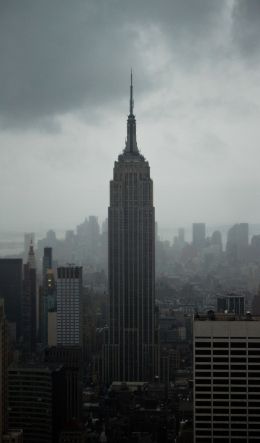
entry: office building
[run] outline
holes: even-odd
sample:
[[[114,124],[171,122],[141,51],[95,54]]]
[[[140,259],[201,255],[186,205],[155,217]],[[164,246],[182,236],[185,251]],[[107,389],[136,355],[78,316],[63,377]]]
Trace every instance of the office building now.
[[[4,434],[8,431],[7,412],[8,390],[8,345],[7,326],[7,322],[5,316],[4,304],[4,300],[0,298],[0,443],[2,443],[2,439]]]
[[[5,302],[5,314],[14,338],[19,339],[21,332],[21,313],[22,291],[22,259],[0,259],[0,298],[3,298]]]
[[[109,345],[105,349],[106,354],[105,379],[111,381],[115,380],[128,381],[149,380],[158,374],[158,337],[155,310],[154,290],[155,270],[155,212],[153,204],[153,183],[150,177],[150,166],[138,149],[136,138],[136,121],[133,112],[133,88],[131,80],[130,93],[130,111],[127,122],[127,137],[124,151],[119,156],[114,166],[113,179],[110,183],[110,204],[108,212],[108,239],[109,295],[110,302],[109,313]]]
[[[36,308],[37,288],[36,263],[34,251],[32,242],[29,249],[29,250],[27,263],[24,266],[23,284],[22,303],[22,329],[23,347],[24,351],[30,353],[34,351],[36,346]]]
[[[14,429],[12,430],[8,429],[8,373],[9,355],[8,342],[9,344],[8,335],[8,325],[5,317],[4,304],[4,300],[0,298],[0,443],[23,443],[23,431],[20,429]]]
[[[242,315],[242,317],[245,313],[245,297],[242,295],[237,294],[233,293],[229,293],[224,296],[219,296],[217,299],[217,312],[220,313],[234,313],[238,315]]]
[[[193,245],[196,249],[198,251],[202,250],[205,247],[206,243],[206,227],[205,223],[193,223],[192,228],[192,241]]]
[[[79,420],[81,415],[82,391],[82,375],[81,371],[82,365],[82,349],[78,346],[55,346],[46,348],[45,353],[45,362],[47,363],[58,364],[63,366],[65,373],[65,384],[66,384],[64,392],[65,397],[64,401],[65,411],[65,423],[68,424],[75,420]]]
[[[66,267],[58,267],[57,272],[57,344],[66,346],[75,345],[81,345],[81,313],[82,291],[82,267],[68,266]]]
[[[227,237],[226,254],[228,259],[231,263],[244,262],[248,258],[249,250],[249,227],[248,223],[239,223],[241,224],[236,224],[229,229]]]
[[[48,312],[48,346],[57,346],[57,312],[55,311],[52,311]]]
[[[260,441],[260,317],[252,317],[249,313],[243,318],[234,314],[215,314],[210,310],[207,315],[195,315],[193,328],[194,338],[194,443],[255,443]]]
[[[9,408],[9,428],[16,429],[23,429],[23,433],[24,443],[57,443],[61,431],[65,422],[65,375],[62,365],[44,365],[29,364],[25,365],[11,365],[8,370],[9,378],[9,394],[8,398]]]
[[[44,247],[44,252],[42,264],[42,268],[43,280],[45,277],[48,269],[52,269],[52,248],[50,247]]]
[[[56,290],[54,274],[53,272],[52,249],[51,247],[44,247],[44,252],[42,262],[42,283],[40,288],[39,301],[39,323],[40,341],[46,346],[48,343],[48,320],[49,304],[53,302],[56,306]]]

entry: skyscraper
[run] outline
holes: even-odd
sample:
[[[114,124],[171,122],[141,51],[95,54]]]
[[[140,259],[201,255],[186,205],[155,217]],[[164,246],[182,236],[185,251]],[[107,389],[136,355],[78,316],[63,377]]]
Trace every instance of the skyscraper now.
[[[69,345],[81,345],[81,310],[82,288],[82,267],[68,266],[66,267],[58,267],[57,271],[58,275],[57,282],[57,344],[66,346]]]
[[[114,165],[113,179],[110,183],[110,205],[108,211],[108,256],[109,278],[109,297],[110,301],[109,314],[109,332],[107,352],[106,378],[110,381],[115,380],[129,381],[134,380],[147,380],[158,374],[158,337],[156,321],[154,293],[155,271],[155,212],[153,204],[153,183],[150,177],[150,169],[149,164],[141,154],[138,148],[136,140],[136,121],[133,112],[133,87],[131,74],[130,99],[130,111],[127,122],[127,136],[125,148]]]
[[[8,347],[7,330],[7,323],[5,317],[4,304],[4,300],[0,298],[0,443],[2,443],[2,439],[3,435],[7,432],[8,428],[7,415],[7,406],[8,384],[7,382],[8,378],[8,352],[7,345]]]
[[[42,343],[46,346],[47,344],[56,345],[57,343],[57,328],[56,324],[57,320],[56,318],[57,310],[57,301],[56,286],[55,271],[53,268],[52,251],[52,247],[44,247],[43,263],[42,270],[42,284],[40,288],[40,336]]]
[[[194,247],[199,251],[205,247],[206,237],[206,228],[205,223],[193,223],[192,228],[193,232],[192,233],[192,242]]]
[[[226,253],[228,260],[232,263],[239,263],[243,262],[247,259],[248,255],[248,247],[249,231],[249,227],[248,223],[239,223],[241,224],[236,224],[231,227],[228,232],[227,239],[226,249]]]
[[[0,298],[0,443],[23,443],[23,430],[12,430],[8,429],[8,363],[9,365],[8,356],[8,325],[5,317],[4,304],[4,300]]]
[[[45,350],[45,362],[63,365],[65,372],[65,387],[64,391],[65,399],[65,420],[67,424],[71,423],[75,420],[79,422],[81,414],[82,392],[82,351],[80,346],[62,346],[47,347]]]
[[[5,302],[5,312],[7,320],[9,324],[9,331],[11,331],[12,338],[19,338],[21,331],[21,312],[22,290],[22,259],[9,259],[0,259],[0,297],[4,298]]]
[[[9,427],[13,429],[23,429],[25,443],[57,443],[59,434],[64,425],[66,414],[66,385],[65,370],[63,366],[59,364],[47,364],[21,363],[10,365],[8,371],[8,379],[9,383],[8,392],[8,417]]]
[[[23,343],[24,351],[31,352],[35,350],[36,342],[36,301],[37,293],[36,270],[36,263],[34,251],[32,242],[29,249],[27,264],[24,265],[23,292],[22,297],[22,329]]]

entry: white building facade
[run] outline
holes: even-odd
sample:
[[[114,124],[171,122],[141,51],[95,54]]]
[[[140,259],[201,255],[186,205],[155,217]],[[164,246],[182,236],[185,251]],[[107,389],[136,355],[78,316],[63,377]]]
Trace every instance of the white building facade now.
[[[57,344],[65,346],[68,345],[81,345],[81,310],[82,288],[82,267],[68,266],[66,267],[58,267],[57,272],[58,276],[57,281]]]

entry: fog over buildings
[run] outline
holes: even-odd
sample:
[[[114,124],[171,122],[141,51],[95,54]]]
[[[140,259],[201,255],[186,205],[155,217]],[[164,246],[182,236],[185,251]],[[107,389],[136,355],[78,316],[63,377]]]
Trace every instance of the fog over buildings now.
[[[179,226],[202,221],[208,224],[230,224],[246,221],[252,223],[259,222],[259,117],[260,113],[259,68],[260,4],[258,0],[185,0],[134,0],[126,3],[113,0],[64,1],[0,0],[0,55],[1,59],[0,82],[0,162],[1,166],[0,183],[1,215],[0,230],[39,231],[46,228],[67,229],[77,225],[89,214],[96,214],[103,220],[107,215],[108,199],[108,185],[115,154],[124,148],[125,124],[122,115],[126,118],[130,67],[133,67],[138,125],[138,140],[144,156],[148,158],[153,172],[157,221],[161,227]]]

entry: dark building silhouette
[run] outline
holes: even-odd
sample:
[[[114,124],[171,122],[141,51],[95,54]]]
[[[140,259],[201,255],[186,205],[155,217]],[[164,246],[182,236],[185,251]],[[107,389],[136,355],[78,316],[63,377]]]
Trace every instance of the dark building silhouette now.
[[[60,435],[60,438],[58,443],[84,443],[87,441],[86,438],[86,432],[83,426],[81,424],[81,426],[77,423],[72,422],[65,430],[64,429]]]
[[[155,212],[153,204],[153,183],[150,177],[150,169],[149,164],[141,154],[137,146],[136,137],[136,121],[133,112],[133,87],[131,78],[130,97],[130,111],[127,123],[127,137],[125,149],[114,165],[113,179],[110,183],[110,204],[108,212],[108,243],[109,293],[110,302],[109,319],[109,344],[106,357],[106,379],[127,381],[136,380],[148,380],[158,373],[158,353],[154,295],[155,263]]]
[[[7,432],[8,428],[7,413],[8,385],[8,345],[7,326],[7,322],[5,316],[4,304],[4,300],[0,298],[0,442],[2,443],[2,439],[3,435]]]
[[[47,270],[52,268],[52,248],[50,247],[44,247],[43,264],[43,279],[46,274]]]
[[[57,443],[60,432],[64,425],[65,417],[65,377],[62,365],[40,365],[32,364],[30,365],[11,365],[8,372],[9,384],[9,394],[8,398],[9,414],[9,427],[14,429],[17,428],[23,429],[23,443]]]
[[[35,350],[36,344],[36,301],[37,291],[36,268],[36,262],[32,242],[29,249],[29,250],[27,263],[24,266],[23,284],[22,305],[22,329],[23,345],[24,351],[31,353]]]
[[[50,272],[53,266],[52,253],[52,247],[44,247],[44,252],[42,262],[42,282],[39,293],[39,306],[40,330],[39,332],[40,340],[46,347],[48,343],[48,316],[49,308],[50,304],[56,304],[56,289],[54,277],[50,282]]]
[[[18,339],[21,333],[21,318],[22,284],[22,259],[0,259],[0,298],[3,298],[5,302],[5,312],[7,320],[10,324],[10,328],[13,328],[12,334]]]
[[[9,354],[9,349],[8,324],[5,317],[4,304],[4,300],[0,298],[0,443],[23,443],[23,429],[16,429],[10,430],[8,426],[8,376]]]
[[[77,346],[55,346],[45,349],[45,363],[61,364],[64,368],[65,372],[65,379],[66,385],[64,393],[65,397],[64,401],[65,409],[65,421],[67,426],[72,420],[79,420],[81,415],[81,401],[82,379],[82,375],[81,371],[82,365],[82,349]]]

